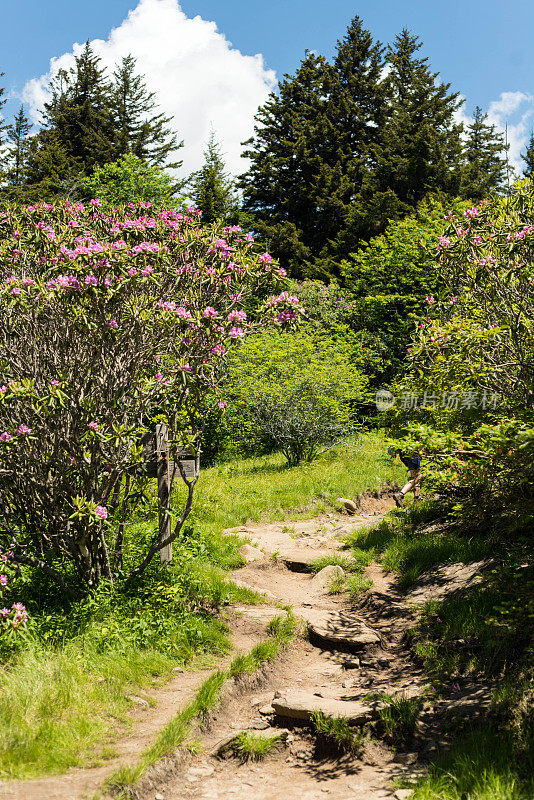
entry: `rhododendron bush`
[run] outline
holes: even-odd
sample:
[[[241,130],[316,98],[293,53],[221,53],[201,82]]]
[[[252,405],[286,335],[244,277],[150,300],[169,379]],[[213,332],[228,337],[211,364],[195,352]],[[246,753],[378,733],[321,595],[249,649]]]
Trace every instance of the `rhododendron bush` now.
[[[534,499],[534,187],[529,180],[517,184],[510,198],[496,197],[466,210],[462,216],[450,216],[448,229],[437,241],[437,257],[449,288],[441,297],[427,296],[428,316],[421,321],[418,336],[408,353],[412,369],[397,390],[399,398],[408,393],[418,398],[418,408],[396,410],[397,426],[410,434],[406,444],[430,454],[435,462],[434,476],[442,491],[466,498],[480,510],[484,502],[490,507],[503,507],[511,498],[517,507],[524,499],[525,507]]]
[[[268,254],[257,251],[250,235],[243,235],[239,227],[220,229],[200,226],[199,212],[152,211],[149,202],[106,213],[96,199],[87,206],[69,203],[9,209],[0,215],[0,540],[20,561],[42,569],[69,590],[92,587],[121,573],[123,523],[140,494],[132,490],[132,481],[139,473],[143,455],[140,439],[156,416],[168,422],[172,442],[189,445],[199,458],[201,428],[210,402],[218,405],[217,387],[229,348],[258,326],[268,322],[282,328],[295,323],[301,311],[298,302],[279,285],[284,275]],[[155,530],[152,541],[130,572],[140,573],[164,544]],[[194,481],[188,481],[188,499],[170,538],[178,536],[192,505]]]

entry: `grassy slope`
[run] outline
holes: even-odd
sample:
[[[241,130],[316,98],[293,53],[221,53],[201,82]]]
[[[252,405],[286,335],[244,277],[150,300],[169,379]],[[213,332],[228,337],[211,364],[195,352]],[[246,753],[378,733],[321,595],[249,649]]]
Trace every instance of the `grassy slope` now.
[[[408,587],[431,565],[442,562],[467,562],[490,556],[495,559],[495,566],[484,582],[446,600],[427,604],[413,633],[412,647],[435,686],[441,686],[447,696],[447,688],[467,675],[475,679],[502,680],[495,697],[495,713],[490,721],[475,723],[458,733],[452,748],[441,755],[425,777],[416,783],[413,800],[530,800],[534,795],[534,654],[532,647],[534,608],[534,568],[529,557],[530,543],[517,538],[493,536],[487,531],[484,537],[472,537],[465,528],[447,529],[427,528],[425,524],[436,511],[424,503],[411,513],[391,515],[374,529],[357,531],[348,542],[360,564],[370,557],[381,560],[386,569],[398,572],[400,585]]]
[[[192,523],[195,531],[186,546],[175,546],[175,569],[165,580],[156,571],[140,592],[127,599],[103,595],[92,606],[68,611],[57,609],[50,613],[46,602],[34,614],[33,636],[0,675],[0,776],[21,777],[60,772],[72,765],[85,764],[113,752],[103,743],[112,736],[115,723],[125,721],[130,703],[127,696],[156,679],[164,679],[176,664],[196,663],[194,659],[224,652],[228,645],[224,632],[211,614],[222,603],[234,598],[224,581],[224,570],[238,564],[235,539],[221,541],[220,530],[264,517],[276,520],[298,512],[294,510],[310,505],[304,516],[312,516],[324,508],[324,496],[330,500],[377,488],[388,480],[401,481],[405,471],[384,457],[385,448],[380,434],[366,434],[353,448],[336,447],[312,463],[287,470],[282,457],[276,455],[227,463],[204,471],[199,483]],[[136,541],[154,531],[154,508],[146,519],[130,527]],[[200,611],[183,612],[184,601]]]

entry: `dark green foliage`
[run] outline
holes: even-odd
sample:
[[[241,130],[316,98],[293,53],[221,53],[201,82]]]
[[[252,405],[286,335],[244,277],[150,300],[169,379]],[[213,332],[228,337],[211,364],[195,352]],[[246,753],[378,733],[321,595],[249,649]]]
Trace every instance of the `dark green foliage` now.
[[[87,174],[98,164],[105,163],[113,152],[113,131],[111,86],[97,56],[96,57],[88,41],[83,51],[75,60],[75,65],[70,71],[60,70],[50,83],[51,99],[44,105],[43,128],[36,138],[36,144],[30,153],[30,177],[33,184],[46,181],[54,165],[50,163],[50,148],[63,150],[68,168],[62,171],[63,179],[75,177],[80,173]]]
[[[525,161],[525,167],[522,173],[527,177],[532,178],[534,173],[534,132],[531,131],[530,139],[526,150],[525,154],[521,156],[522,160]]]
[[[461,127],[453,118],[462,101],[429,68],[428,59],[416,57],[422,43],[405,29],[389,49],[385,60],[384,49],[355,16],[344,38],[338,41],[333,63],[308,52],[294,76],[285,76],[278,90],[257,113],[255,135],[244,154],[253,162],[241,181],[245,209],[255,217],[255,229],[267,240],[272,251],[295,277],[316,276],[322,279],[339,274],[338,262],[385,228],[390,219],[400,219],[412,210],[429,193],[458,193],[462,152]],[[384,70],[386,59],[390,70],[386,77]]]
[[[3,146],[5,142],[6,131],[8,130],[8,126],[4,122],[2,117],[0,117],[0,182],[2,181],[5,168],[5,155],[3,151]],[[5,88],[0,86],[0,114],[3,107],[8,100],[3,96],[5,92]],[[0,78],[2,78],[5,73],[0,73]]]
[[[443,202],[429,199],[421,203],[415,213],[400,221],[392,222],[383,235],[374,238],[341,264],[341,274],[344,283],[352,293],[353,317],[351,326],[359,331],[358,335],[368,352],[375,353],[375,371],[370,374],[373,381],[385,385],[404,367],[407,348],[422,317],[426,316],[433,299],[443,289],[443,282],[435,255],[439,235],[444,232],[448,224],[444,217],[453,210],[461,211],[463,207],[458,201]]]
[[[22,104],[19,111],[15,117],[13,124],[8,127],[7,132],[8,145],[7,156],[7,167],[5,173],[6,186],[5,193],[9,199],[15,199],[19,197],[26,178],[27,166],[29,151],[29,132],[32,127],[24,112],[24,107]]]
[[[278,94],[272,93],[256,115],[255,137],[246,142],[248,149],[242,154],[251,160],[250,168],[241,178],[240,185],[243,191],[243,209],[254,216],[255,228],[270,245],[272,252],[290,267],[292,274],[299,277],[307,270],[306,265],[325,242],[321,224],[322,210],[317,209],[314,184],[321,168],[325,126],[325,98],[330,90],[331,70],[323,57],[307,53],[294,76],[286,75],[278,88]]]
[[[444,192],[455,195],[458,189],[461,157],[461,125],[455,124],[454,115],[461,104],[458,93],[450,93],[450,84],[439,83],[439,74],[431,71],[427,58],[419,58],[417,54],[423,43],[404,28],[389,48],[387,61],[390,68],[387,78],[390,104],[388,118],[375,154],[377,165],[374,177],[374,192],[372,203],[382,226],[388,219],[401,217],[410,212],[430,192]]]
[[[193,200],[196,207],[202,211],[202,222],[208,224],[212,223],[218,220],[228,221],[231,216],[237,214],[237,200],[232,181],[225,172],[225,166],[220,150],[220,145],[216,142],[214,130],[212,131],[204,154],[205,162],[201,169],[193,174],[189,180]]]
[[[168,157],[182,146],[167,126],[171,119],[161,114],[153,114],[156,105],[154,93],[148,91],[142,77],[135,74],[135,60],[129,55],[115,71],[111,82],[88,41],[83,51],[75,60],[75,65],[70,71],[60,70],[50,83],[51,99],[45,103],[41,130],[30,140],[24,198],[30,200],[49,199],[59,196],[71,198],[83,196],[82,181],[96,169],[131,153],[151,166],[159,166],[165,163]],[[167,166],[180,166],[181,161]]]
[[[505,156],[509,146],[503,142],[503,134],[496,131],[495,126],[486,124],[487,114],[483,114],[481,108],[477,106],[475,110],[473,121],[468,127],[463,157],[464,161],[462,169],[460,192],[461,196],[473,200],[481,200],[488,196],[492,191],[503,191],[507,174],[507,165]]]
[[[166,126],[173,120],[162,113],[153,114],[156,105],[155,92],[149,92],[142,77],[135,73],[135,58],[128,54],[115,70],[112,92],[112,109],[114,133],[114,152],[116,157],[131,153],[152,166],[180,167],[182,162],[167,163],[170,156],[183,146],[183,142],[178,143],[176,135]]]

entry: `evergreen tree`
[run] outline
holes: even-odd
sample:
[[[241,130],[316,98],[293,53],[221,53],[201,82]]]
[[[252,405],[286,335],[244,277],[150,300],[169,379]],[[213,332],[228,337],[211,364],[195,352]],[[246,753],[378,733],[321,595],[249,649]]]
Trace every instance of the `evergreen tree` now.
[[[29,138],[29,132],[32,127],[24,112],[24,107],[22,104],[19,111],[15,117],[13,124],[8,127],[7,136],[9,144],[7,152],[6,187],[6,193],[8,197],[16,198],[20,197],[26,177],[30,141]]]
[[[5,153],[4,149],[5,143],[5,133],[8,129],[8,125],[6,124],[2,115],[2,108],[6,105],[7,99],[3,97],[5,91],[4,87],[0,87],[0,181],[2,180],[5,167]],[[4,77],[5,72],[0,73],[0,78]]]
[[[534,131],[531,131],[530,140],[526,150],[525,154],[521,156],[526,165],[523,171],[523,175],[532,179],[534,175]]]
[[[181,161],[166,165],[168,157],[174,152],[183,146],[183,141],[178,144],[176,135],[167,127],[173,117],[165,117],[163,113],[152,114],[156,106],[155,93],[148,91],[143,78],[135,73],[135,59],[129,54],[122,61],[120,66],[114,71],[113,100],[113,122],[115,141],[115,154],[117,158],[128,153],[132,154],[154,166],[167,166],[175,169],[182,165]]]
[[[472,124],[468,126],[463,158],[464,162],[461,175],[460,196],[474,200],[480,200],[487,196],[490,192],[502,190],[507,176],[507,164],[504,155],[509,147],[503,142],[503,134],[496,131],[495,126],[486,124],[487,114],[482,114],[482,109],[476,106]]]
[[[393,45],[388,48],[388,62],[390,69],[387,79],[390,93],[390,113],[375,154],[377,166],[374,182],[374,203],[377,210],[382,209],[382,218],[400,218],[411,211],[429,193],[458,193],[461,163],[461,125],[455,122],[454,115],[462,103],[457,92],[450,93],[450,85],[438,82],[439,74],[431,72],[427,58],[417,58],[417,52],[423,44],[405,29],[397,36]]]
[[[57,189],[59,177],[57,166],[61,163],[61,185],[75,183],[77,179],[89,174],[95,166],[113,160],[114,154],[111,87],[104,70],[88,41],[83,51],[75,60],[75,66],[70,71],[60,70],[50,83],[51,98],[44,106],[41,131],[34,138],[30,152],[28,170],[29,183],[28,190],[30,194],[38,193],[40,186],[48,195]]]
[[[362,241],[377,233],[374,213],[370,213],[368,185],[370,176],[375,168],[374,153],[388,114],[387,85],[383,78],[384,62],[384,48],[380,42],[375,42],[369,31],[364,28],[361,19],[356,16],[349,26],[345,37],[337,42],[337,50],[333,65],[331,89],[326,111],[328,130],[325,134],[330,150],[321,165],[322,169],[317,184],[323,195],[320,204],[326,216],[324,223],[325,244],[315,265],[317,274],[337,273],[336,261],[346,256]]]
[[[232,181],[226,173],[223,159],[220,150],[220,146],[215,139],[215,134],[212,129],[204,155],[205,161],[201,169],[193,174],[189,180],[193,200],[197,208],[202,209],[202,221],[208,224],[220,219],[226,221],[231,214],[236,211],[237,203]]]
[[[312,261],[314,254],[325,244],[316,221],[323,211],[317,207],[313,191],[315,181],[320,169],[321,135],[327,127],[325,111],[331,76],[331,70],[323,57],[307,53],[295,75],[285,75],[278,88],[278,94],[272,93],[256,115],[255,135],[244,144],[249,146],[242,155],[250,160],[250,168],[239,180],[243,193],[243,210],[252,214],[255,229],[269,245],[271,250],[295,277],[302,277],[306,270],[306,263]]]
[[[372,153],[385,118],[385,89],[382,74],[384,62],[382,45],[374,40],[357,16],[350,25],[344,38],[338,41],[335,59],[330,65],[322,57],[307,53],[294,77],[286,76],[279,89],[258,112],[254,138],[244,155],[251,159],[251,167],[241,180],[244,196],[244,209],[255,213],[255,228],[268,239],[270,247],[295,277],[306,275],[326,277],[336,274],[339,257],[349,253],[355,240],[367,236],[372,225],[365,213],[361,213]]]

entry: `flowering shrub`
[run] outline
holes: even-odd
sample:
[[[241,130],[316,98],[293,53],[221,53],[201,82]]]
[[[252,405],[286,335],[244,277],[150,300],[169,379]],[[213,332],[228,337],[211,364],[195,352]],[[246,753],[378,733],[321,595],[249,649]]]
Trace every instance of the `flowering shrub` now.
[[[124,521],[140,495],[131,486],[143,457],[139,440],[156,414],[167,421],[175,444],[188,444],[199,459],[200,436],[208,402],[218,403],[217,388],[228,349],[261,323],[285,328],[298,320],[302,308],[286,292],[275,294],[251,317],[250,298],[275,288],[284,274],[267,254],[256,253],[251,235],[243,236],[239,227],[202,229],[197,212],[152,211],[149,201],[106,213],[97,199],[86,206],[70,203],[13,208],[0,215],[0,414],[0,541],[13,550],[18,560],[42,569],[69,591],[96,586],[102,578],[113,580],[120,571]],[[131,574],[139,574],[164,544],[156,534]],[[187,501],[170,538],[177,537],[191,509],[195,481],[189,481]]]
[[[448,218],[449,227],[438,239],[437,257],[449,288],[438,298],[427,296],[428,316],[420,324],[418,338],[408,351],[413,370],[400,388],[435,400],[427,408],[397,415],[397,425],[410,433],[410,447],[419,446],[432,455],[439,466],[434,472],[434,479],[443,491],[470,498],[480,509],[485,502],[502,507],[510,498],[528,505],[533,499],[534,465],[534,189],[531,180],[516,185],[511,198],[494,198]]]

